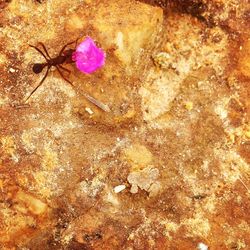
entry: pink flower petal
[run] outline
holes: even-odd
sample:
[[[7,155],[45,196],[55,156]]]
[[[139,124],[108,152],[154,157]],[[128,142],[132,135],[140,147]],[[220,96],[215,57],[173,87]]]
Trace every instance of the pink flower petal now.
[[[80,43],[73,54],[72,59],[77,62],[76,63],[77,68],[81,71],[87,74],[89,74],[95,71],[104,65],[105,61],[105,52],[101,49],[96,46],[93,40],[89,37],[88,37],[81,43]]]

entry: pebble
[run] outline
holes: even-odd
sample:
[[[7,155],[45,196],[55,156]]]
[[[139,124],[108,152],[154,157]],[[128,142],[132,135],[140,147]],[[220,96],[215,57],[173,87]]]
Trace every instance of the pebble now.
[[[11,73],[12,73],[16,72],[14,68],[10,68],[9,71]]]
[[[126,186],[124,185],[119,185],[115,187],[114,188],[114,192],[117,193],[118,193],[124,190],[125,188],[126,190]]]
[[[93,110],[91,108],[87,107],[85,109],[86,113],[87,111],[90,115],[94,114]]]

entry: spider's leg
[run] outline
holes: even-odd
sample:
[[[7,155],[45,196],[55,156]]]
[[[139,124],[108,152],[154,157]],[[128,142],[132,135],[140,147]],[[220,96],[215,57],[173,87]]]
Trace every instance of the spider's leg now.
[[[57,66],[55,66],[62,78],[66,81],[71,85],[74,87],[73,83],[71,82],[66,78],[64,76],[60,70],[61,69]]]
[[[28,100],[34,93],[42,84],[46,78],[48,74],[50,67],[48,67],[46,72],[44,76],[40,82],[36,87],[34,90],[33,88],[33,90],[26,99],[24,103],[26,103]]]
[[[31,47],[35,49],[41,54],[42,54],[42,55],[46,60],[48,63],[48,59],[47,58],[42,51],[38,48],[32,45],[28,45]]]
[[[44,50],[45,52],[45,53],[50,60],[51,58],[45,46],[42,42],[37,43],[40,44]]]

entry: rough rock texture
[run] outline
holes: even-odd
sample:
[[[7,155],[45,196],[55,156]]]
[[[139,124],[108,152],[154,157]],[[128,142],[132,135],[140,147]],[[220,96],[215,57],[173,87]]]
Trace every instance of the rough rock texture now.
[[[45,0],[41,1],[13,0],[0,2],[0,249],[6,250],[99,249],[176,249],[184,250],[195,249],[199,246],[207,246],[211,249],[250,249],[250,168],[250,127],[249,123],[250,91],[250,3],[246,0],[187,0],[149,1],[121,0]],[[45,44],[51,56],[56,56],[64,45],[77,39],[82,40],[89,35],[107,52],[106,66],[91,75],[84,75],[75,68],[74,64],[63,65],[72,72],[64,75],[73,82],[74,87],[67,83],[56,70],[51,70],[45,81],[25,104],[25,99],[43,77],[45,71],[37,75],[32,72],[33,63],[44,62],[44,58],[27,44],[38,45],[39,41]],[[100,109],[85,97],[92,97],[107,108]]]

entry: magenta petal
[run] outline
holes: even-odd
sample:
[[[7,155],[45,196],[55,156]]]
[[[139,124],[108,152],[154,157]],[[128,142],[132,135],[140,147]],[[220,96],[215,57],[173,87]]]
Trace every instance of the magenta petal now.
[[[105,62],[105,52],[101,49],[96,46],[93,40],[89,37],[87,37],[83,42],[79,44],[77,48],[75,54],[74,52],[72,58],[75,62],[76,60],[76,65],[79,70],[87,74],[89,74],[95,71],[99,68],[103,66]]]

